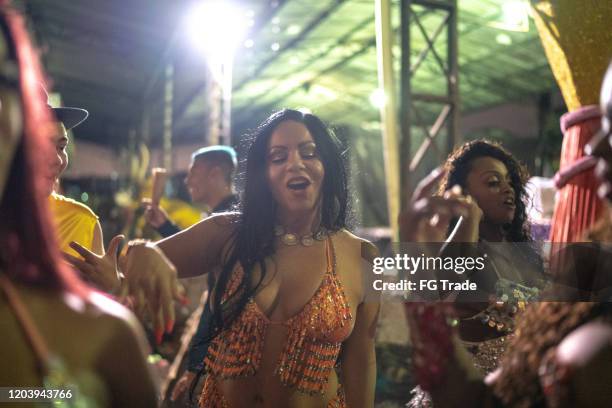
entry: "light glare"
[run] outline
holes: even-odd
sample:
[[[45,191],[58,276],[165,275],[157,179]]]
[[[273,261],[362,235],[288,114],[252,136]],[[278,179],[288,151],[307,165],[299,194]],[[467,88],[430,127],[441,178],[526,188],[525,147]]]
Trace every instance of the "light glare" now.
[[[386,102],[386,95],[383,89],[378,88],[371,93],[369,98],[370,102],[373,106],[377,108],[381,108],[385,106]]]
[[[295,35],[299,33],[301,29],[301,27],[300,26],[296,24],[291,24],[287,29],[287,34],[290,35]]]
[[[245,34],[245,29],[246,23],[243,18],[244,14],[239,11],[235,6],[226,1],[212,2],[200,3],[194,7],[188,17],[187,26],[192,40],[196,47],[206,54],[211,58],[216,59],[226,60],[231,57],[234,49]]]
[[[504,33],[501,33],[496,36],[496,42],[503,45],[511,45],[512,43],[512,38],[508,35]]]
[[[522,32],[529,32],[529,4],[525,1],[514,1],[510,1],[504,2],[501,6],[502,15],[501,17],[501,21],[493,21],[487,24],[492,27],[509,31]]]
[[[528,15],[528,7],[526,3],[522,2],[515,2],[507,2],[502,5],[503,20],[507,24],[511,26],[520,26],[520,25]]]

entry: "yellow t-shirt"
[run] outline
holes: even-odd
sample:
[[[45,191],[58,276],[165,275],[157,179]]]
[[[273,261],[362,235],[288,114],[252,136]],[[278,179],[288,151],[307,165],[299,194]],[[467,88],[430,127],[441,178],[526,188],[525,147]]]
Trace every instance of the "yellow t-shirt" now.
[[[49,200],[52,216],[54,221],[61,250],[75,256],[80,256],[73,249],[68,246],[73,240],[89,250],[93,250],[94,227],[98,220],[98,218],[92,210],[85,205],[74,200],[52,192]]]

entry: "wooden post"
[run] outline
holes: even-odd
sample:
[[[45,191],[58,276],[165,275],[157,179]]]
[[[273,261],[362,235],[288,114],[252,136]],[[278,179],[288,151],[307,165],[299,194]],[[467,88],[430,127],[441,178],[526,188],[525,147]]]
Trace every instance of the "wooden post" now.
[[[172,168],[172,138],[173,114],[174,68],[171,62],[166,65],[165,76],[164,101],[163,134],[163,166],[167,171],[171,172]]]
[[[384,90],[385,102],[380,108],[382,134],[388,209],[389,223],[392,233],[391,240],[397,240],[399,236],[397,219],[400,209],[400,165],[398,136],[397,113],[395,99],[395,86],[393,78],[393,66],[392,55],[393,33],[391,22],[391,0],[376,0],[375,6],[378,77],[379,87]]]

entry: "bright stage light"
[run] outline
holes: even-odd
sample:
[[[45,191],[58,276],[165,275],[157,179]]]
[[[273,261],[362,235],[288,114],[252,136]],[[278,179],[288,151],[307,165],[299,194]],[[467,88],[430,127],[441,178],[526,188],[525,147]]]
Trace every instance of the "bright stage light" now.
[[[524,0],[513,0],[504,2],[501,6],[501,20],[488,23],[489,26],[509,31],[520,32],[529,32],[529,11],[530,7],[528,2]]]
[[[206,54],[209,58],[217,60],[226,61],[231,58],[234,50],[243,38],[245,34],[247,23],[247,14],[234,5],[227,1],[207,1],[196,5],[188,15],[186,25],[192,41],[198,50]]]
[[[296,24],[293,24],[289,26],[286,31],[288,35],[292,35],[290,36],[296,35],[301,31],[301,27],[300,26]]]
[[[369,98],[370,102],[374,107],[378,108],[382,108],[386,103],[386,95],[383,89],[378,88],[371,93]]]
[[[495,38],[497,43],[504,45],[511,45],[512,43],[512,38],[508,35],[504,33],[500,33]]]
[[[503,18],[504,22],[510,26],[520,27],[528,17],[529,6],[526,2],[522,1],[511,1],[509,2],[505,2],[502,6]]]

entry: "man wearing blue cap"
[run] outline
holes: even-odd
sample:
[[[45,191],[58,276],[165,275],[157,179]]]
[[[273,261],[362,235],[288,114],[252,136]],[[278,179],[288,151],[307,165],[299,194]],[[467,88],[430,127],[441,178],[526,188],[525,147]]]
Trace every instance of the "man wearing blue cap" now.
[[[233,188],[233,178],[237,164],[235,150],[228,146],[217,145],[199,149],[193,153],[190,167],[185,182],[188,188],[193,203],[201,207],[210,209],[210,213],[217,213],[231,210],[237,203],[238,199]],[[170,221],[166,212],[158,206],[148,205],[145,212],[145,218],[164,238],[180,231],[178,227]]]

